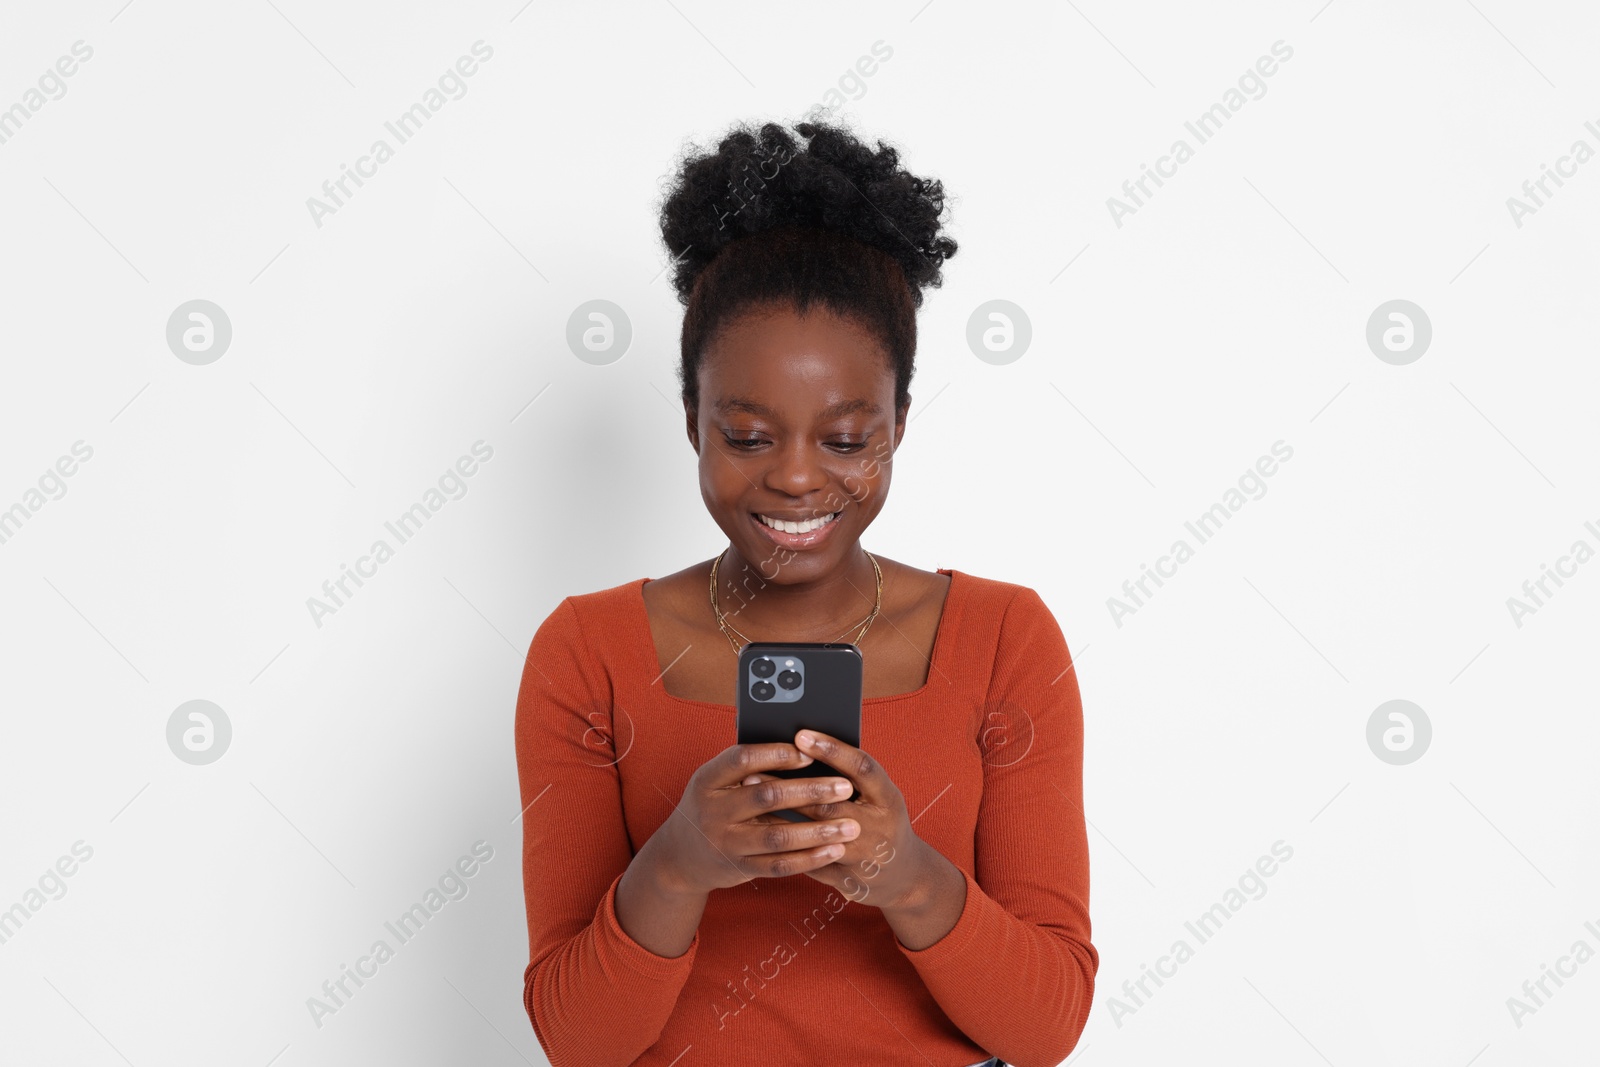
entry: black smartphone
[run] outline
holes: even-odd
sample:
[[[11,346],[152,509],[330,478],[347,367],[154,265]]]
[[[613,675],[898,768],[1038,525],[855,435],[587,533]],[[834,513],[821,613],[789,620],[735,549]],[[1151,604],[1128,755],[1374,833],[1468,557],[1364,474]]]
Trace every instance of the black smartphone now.
[[[737,665],[736,744],[782,742],[793,744],[796,732],[813,728],[859,748],[862,710],[862,653],[851,643],[756,643],[742,647]],[[776,777],[846,777],[819,760],[804,767],[768,771]],[[810,821],[807,817],[791,809],[774,812],[789,821]],[[860,790],[854,790],[849,799],[858,799]]]

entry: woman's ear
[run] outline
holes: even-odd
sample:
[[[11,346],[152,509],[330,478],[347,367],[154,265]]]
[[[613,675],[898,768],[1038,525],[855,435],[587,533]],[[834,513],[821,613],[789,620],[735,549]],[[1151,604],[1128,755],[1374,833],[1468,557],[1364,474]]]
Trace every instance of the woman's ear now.
[[[912,399],[908,393],[906,402],[897,410],[894,433],[894,448],[898,449],[904,434],[907,422],[907,416]]]
[[[687,401],[684,402],[687,434],[692,447],[698,456],[700,450],[698,427],[698,410]]]

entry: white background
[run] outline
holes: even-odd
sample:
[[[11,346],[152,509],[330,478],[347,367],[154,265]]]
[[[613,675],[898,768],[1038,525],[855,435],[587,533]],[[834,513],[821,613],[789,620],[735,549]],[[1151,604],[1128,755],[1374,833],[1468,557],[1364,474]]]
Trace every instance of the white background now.
[[[660,187],[688,139],[707,147],[735,119],[797,119],[881,40],[894,52],[837,112],[947,185],[959,252],[923,308],[913,411],[889,504],[864,543],[884,556],[1033,586],[1053,609],[1079,661],[1099,988],[1075,1063],[1570,1065],[1593,1059],[1600,962],[1589,962],[1518,1026],[1505,1002],[1600,924],[1594,663],[1600,563],[1590,561],[1518,627],[1505,602],[1597,525],[1594,304],[1600,161],[1590,161],[1517,227],[1505,202],[1600,121],[1600,16],[1581,3],[983,4],[943,1],[785,9],[695,0],[618,5],[112,1],[6,6],[0,17],[0,109],[16,103],[80,39],[94,54],[1,148],[0,508],[11,508],[80,439],[94,455],[1,546],[0,909],[18,903],[78,840],[94,852],[0,949],[7,1064],[543,1064],[519,997],[526,952],[511,722],[526,643],[559,599],[708,559],[725,543],[701,506],[673,379],[680,317],[654,221]],[[305,1005],[479,839],[495,850],[469,887],[319,1028]],[[480,38],[494,57],[320,228],[305,205]],[[1115,622],[1106,603],[1280,439],[1294,457],[1135,614]],[[481,439],[494,458],[320,627],[305,605]],[[1138,212],[1115,225],[1106,204],[1281,39],[1294,55]],[[1265,887],[1130,1015],[1124,989],[1280,839],[1294,851]],[[634,340],[619,362],[590,366],[566,347],[567,316],[591,298],[625,308]],[[1364,339],[1372,310],[1397,297],[1426,310],[1434,340],[1410,365],[1380,362]],[[1390,766],[1367,747],[1367,718],[1387,699],[1414,700],[1434,728],[1423,758]],[[193,698],[223,707],[234,733],[223,759],[192,767],[167,748],[168,717]],[[220,360],[190,366],[166,346],[167,317],[193,298],[223,307],[234,337]],[[1034,335],[1021,359],[997,367],[966,347],[967,317],[991,298],[1023,307]]]

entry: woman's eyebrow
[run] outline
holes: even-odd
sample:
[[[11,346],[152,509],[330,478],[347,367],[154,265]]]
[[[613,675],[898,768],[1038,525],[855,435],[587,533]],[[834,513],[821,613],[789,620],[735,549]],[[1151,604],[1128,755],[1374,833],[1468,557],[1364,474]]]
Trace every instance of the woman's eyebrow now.
[[[742,412],[776,419],[776,414],[768,407],[752,399],[739,396],[732,396],[719,399],[713,409],[720,413]],[[824,420],[841,417],[848,414],[861,413],[872,415],[880,414],[882,409],[876,404],[862,398],[856,398],[837,403],[819,413],[819,418]]]

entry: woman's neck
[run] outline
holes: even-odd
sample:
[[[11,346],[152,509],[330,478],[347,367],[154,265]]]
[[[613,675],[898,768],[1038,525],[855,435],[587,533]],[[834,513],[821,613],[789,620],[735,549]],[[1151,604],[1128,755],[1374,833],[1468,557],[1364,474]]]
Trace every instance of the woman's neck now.
[[[878,599],[878,578],[872,561],[857,543],[844,565],[810,579],[785,581],[787,565],[776,557],[748,562],[730,545],[717,568],[717,604],[730,626],[754,641],[831,641],[847,635],[871,613]]]

